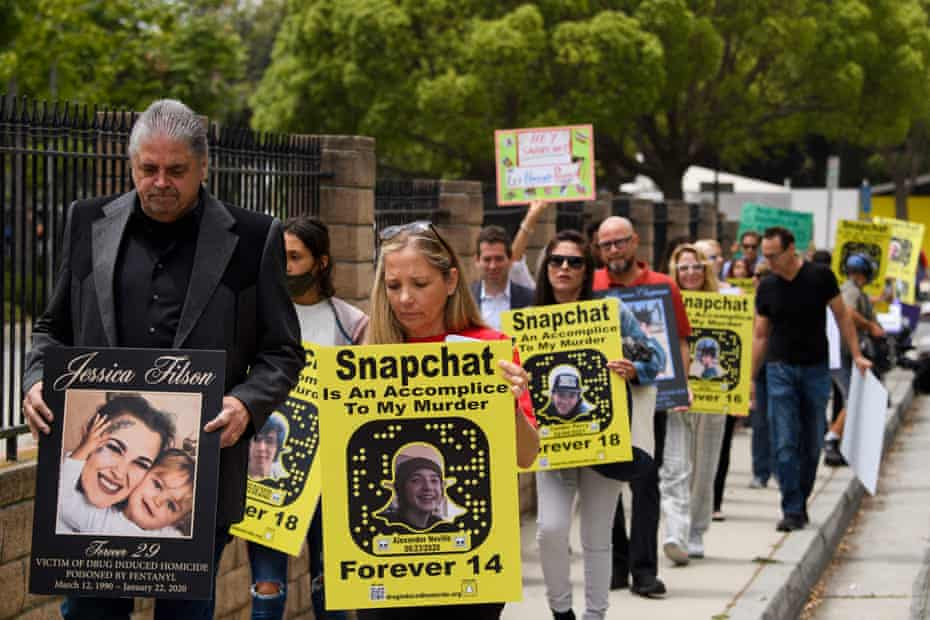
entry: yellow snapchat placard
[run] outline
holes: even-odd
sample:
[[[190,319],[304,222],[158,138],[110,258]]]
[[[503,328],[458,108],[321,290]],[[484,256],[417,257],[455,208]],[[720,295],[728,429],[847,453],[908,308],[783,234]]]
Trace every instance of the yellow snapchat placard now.
[[[756,288],[756,281],[752,278],[731,278],[726,278],[726,283],[745,292],[753,292]]]
[[[834,250],[832,257],[832,268],[840,285],[847,279],[846,268],[847,259],[853,254],[864,254],[873,262],[876,268],[874,278],[861,290],[872,298],[882,294],[888,266],[888,251],[891,238],[891,232],[888,224],[857,221],[858,220],[841,220],[838,225]]]
[[[750,401],[752,333],[754,310],[754,296],[745,294],[734,295],[704,292],[682,291],[683,300],[692,329],[692,335],[688,338],[692,361],[688,371],[688,381],[693,397],[692,410],[697,413],[747,415]]]
[[[370,608],[512,601],[521,599],[521,561],[513,396],[498,370],[498,361],[513,358],[509,340],[326,348],[321,353],[320,364],[323,458],[326,464],[323,511],[325,545],[326,603],[330,609]]]
[[[299,554],[321,494],[322,480],[320,460],[318,456],[319,444],[318,387],[317,372],[320,347],[304,342],[307,362],[299,378],[298,384],[283,403],[274,411],[263,427],[250,441],[246,507],[243,520],[229,528],[233,535],[295,556]]]
[[[503,331],[514,338],[522,359],[523,366],[530,374],[530,388],[535,414],[539,423],[540,452],[529,471],[546,470],[632,460],[626,387],[624,380],[607,368],[607,361],[622,359],[619,307],[616,298],[603,299],[514,310],[502,314]]]
[[[889,243],[887,277],[896,279],[896,295],[904,304],[916,304],[916,271],[924,234],[924,224],[890,218],[874,217],[875,222],[889,225],[891,238]]]

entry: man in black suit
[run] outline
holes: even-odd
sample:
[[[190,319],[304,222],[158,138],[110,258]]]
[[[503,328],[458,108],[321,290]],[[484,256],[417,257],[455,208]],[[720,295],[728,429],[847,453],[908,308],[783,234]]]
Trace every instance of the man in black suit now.
[[[507,310],[527,307],[533,303],[534,291],[511,281],[509,276],[512,258],[511,242],[505,230],[498,226],[488,226],[482,229],[478,237],[476,263],[482,278],[472,284],[472,292],[478,304],[485,322],[492,328],[499,330],[501,326],[500,313]]]
[[[23,381],[26,393],[22,409],[33,435],[48,433],[53,417],[42,396],[42,375],[46,351],[53,346],[219,349],[226,350],[226,384],[221,410],[203,430],[222,433],[216,530],[216,565],[229,536],[228,525],[241,520],[244,506],[249,439],[294,386],[304,361],[296,315],[284,284],[285,260],[281,222],[271,217],[221,203],[203,188],[208,162],[206,128],[201,120],[181,101],[163,100],[154,102],[135,122],[128,145],[135,190],[118,197],[74,202],[67,213],[59,271],[48,307],[35,325]],[[133,600],[67,597],[61,607],[64,618],[130,618]],[[214,601],[159,600],[155,618],[213,618]]]

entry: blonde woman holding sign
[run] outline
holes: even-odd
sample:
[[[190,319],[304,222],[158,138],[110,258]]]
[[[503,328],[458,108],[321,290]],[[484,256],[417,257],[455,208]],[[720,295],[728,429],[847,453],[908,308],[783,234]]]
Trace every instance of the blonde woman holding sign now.
[[[367,344],[397,344],[409,342],[442,342],[450,339],[509,340],[508,336],[486,327],[476,304],[463,278],[460,260],[452,249],[428,221],[419,221],[386,228],[380,232],[381,248],[371,299],[371,321],[368,332]],[[515,399],[514,417],[517,441],[517,464],[526,468],[534,462],[539,448],[531,402],[527,391],[528,377],[515,354],[514,361],[500,360],[499,365],[504,378],[509,382]],[[440,618],[444,620],[491,620],[499,618],[504,603],[432,606],[415,608],[390,608],[361,610],[357,612],[359,620],[410,620]]]
[[[713,487],[725,426],[726,415],[693,412],[686,408],[668,411],[663,461],[660,471],[661,508],[665,519],[666,536],[662,551],[678,566],[688,565],[689,558],[704,558],[703,536],[710,524],[713,502]],[[719,292],[719,283],[711,263],[698,248],[690,244],[681,244],[674,250],[669,263],[669,272],[683,291]]]

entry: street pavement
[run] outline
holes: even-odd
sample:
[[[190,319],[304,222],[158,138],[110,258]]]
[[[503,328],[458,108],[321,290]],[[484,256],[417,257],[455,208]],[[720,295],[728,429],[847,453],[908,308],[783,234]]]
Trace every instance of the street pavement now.
[[[893,447],[886,455],[876,497],[865,498],[854,526],[843,542],[842,548],[815,597],[820,601],[810,617],[814,620],[900,619],[928,617],[928,578],[930,571],[930,483],[927,476],[927,459],[930,454],[930,398],[919,397],[907,415]]]
[[[834,545],[858,507],[858,500],[850,489],[861,487],[852,477],[848,468],[832,469],[821,464],[815,489],[809,508],[811,524],[803,530],[787,534],[776,532],[775,525],[780,516],[779,494],[773,479],[766,489],[748,489],[751,478],[750,431],[738,431],[733,438],[730,469],[723,505],[726,521],[713,523],[705,536],[705,559],[693,561],[686,567],[676,567],[660,553],[664,531],[662,523],[659,530],[660,560],[659,576],[668,588],[668,595],[662,600],[640,598],[627,590],[612,591],[607,618],[695,619],[734,620],[738,618],[795,618],[832,554]],[[527,517],[522,524],[523,574],[523,601],[507,604],[502,617],[506,620],[546,619],[552,617],[545,596],[545,589],[535,536],[535,520]],[[571,570],[575,614],[581,619],[584,611],[583,569],[577,517],[573,522]],[[897,369],[888,374],[885,383],[893,397],[889,416],[911,400],[911,372]],[[925,539],[911,538],[910,542],[919,556],[926,545]],[[911,479],[909,489],[919,485],[930,490],[917,479]],[[629,492],[625,488],[624,499],[629,519]],[[924,503],[924,518],[929,511],[930,503]],[[927,447],[929,440],[918,443],[920,447]],[[880,614],[865,617],[885,617]]]

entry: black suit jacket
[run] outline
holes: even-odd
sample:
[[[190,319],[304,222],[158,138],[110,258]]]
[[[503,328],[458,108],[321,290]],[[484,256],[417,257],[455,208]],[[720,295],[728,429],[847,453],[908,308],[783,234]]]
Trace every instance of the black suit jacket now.
[[[510,309],[519,309],[533,305],[535,297],[535,293],[532,289],[510,282]],[[471,291],[480,309],[481,299],[481,280],[472,283]]]
[[[251,415],[252,425],[234,445],[221,450],[217,522],[218,529],[241,520],[244,505],[249,439],[296,383],[304,358],[296,314],[284,284],[285,260],[281,222],[266,215],[223,204],[203,190],[204,211],[201,218],[189,285],[173,346],[188,349],[221,349],[226,351],[225,393],[242,400]],[[119,347],[114,300],[114,271],[123,236],[136,199],[135,190],[120,196],[77,201],[70,206],[66,218],[58,275],[48,307],[35,324],[23,381],[24,391],[42,379],[44,355],[50,346]]]

